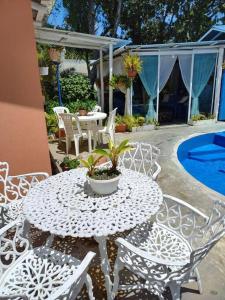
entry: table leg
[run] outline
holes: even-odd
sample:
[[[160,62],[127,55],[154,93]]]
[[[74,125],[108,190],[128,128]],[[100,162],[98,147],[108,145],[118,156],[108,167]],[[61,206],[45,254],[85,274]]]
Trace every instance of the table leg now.
[[[88,150],[90,154],[92,151],[92,136],[91,131],[92,130],[88,129]]]
[[[98,243],[99,250],[101,259],[101,268],[105,278],[105,284],[107,295],[107,300],[112,300],[112,283],[110,277],[110,270],[111,270],[108,258],[107,251],[106,241],[106,237],[95,237],[95,239]]]

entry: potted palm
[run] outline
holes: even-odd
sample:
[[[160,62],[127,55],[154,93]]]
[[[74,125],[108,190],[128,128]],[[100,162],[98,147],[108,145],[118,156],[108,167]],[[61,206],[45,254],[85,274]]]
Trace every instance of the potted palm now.
[[[142,69],[142,62],[139,56],[136,54],[132,55],[128,54],[124,56],[124,66],[126,71],[129,78],[135,78],[138,72],[139,73]]]
[[[100,155],[95,159],[93,155],[90,155],[87,160],[81,160],[81,164],[88,169],[87,175],[87,179],[93,191],[98,194],[103,195],[110,194],[116,191],[118,186],[121,175],[121,173],[118,168],[118,164],[119,156],[125,152],[130,150],[131,148],[128,143],[128,140],[124,140],[117,146],[110,140],[108,145],[108,149],[96,149],[93,153]],[[97,166],[102,157],[105,157],[110,160],[110,164],[107,164],[107,167],[99,168]]]

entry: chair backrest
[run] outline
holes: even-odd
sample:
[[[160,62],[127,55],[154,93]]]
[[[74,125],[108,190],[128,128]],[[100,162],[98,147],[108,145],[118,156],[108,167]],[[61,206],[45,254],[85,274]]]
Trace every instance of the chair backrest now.
[[[25,197],[30,189],[31,188],[41,181],[45,179],[49,176],[47,173],[43,172],[34,173],[30,173],[13,176],[9,176],[9,166],[7,162],[0,162],[0,205],[5,204],[11,201],[19,199]]]
[[[2,228],[0,230],[0,276],[22,255],[29,249],[30,245],[29,241],[25,238],[22,236],[23,228],[23,223],[17,221],[13,221]]]
[[[7,162],[0,162],[0,205],[5,204],[7,203],[6,190],[6,185],[9,172],[9,166]]]
[[[82,132],[78,117],[76,114],[67,113],[64,113],[60,114],[60,118],[61,117],[64,124],[65,134],[66,132],[66,137],[73,139],[74,135],[74,134],[78,133],[76,134],[82,135]]]
[[[61,113],[70,113],[68,108],[66,107],[61,106],[57,107],[54,107],[53,110],[57,118],[58,123],[58,127],[60,128],[64,128],[64,124],[60,116]]]
[[[97,105],[96,104],[92,111],[95,112],[101,112],[101,106]]]
[[[114,110],[109,113],[109,116],[107,122],[106,128],[106,132],[109,133],[110,131],[114,131],[115,129],[115,119],[117,108],[114,109]]]
[[[120,157],[119,161],[119,165],[132,170],[143,173],[148,176],[152,177],[155,171],[154,165],[157,160],[160,154],[160,150],[158,148],[147,143],[140,143],[136,142],[138,143],[129,143],[132,147],[132,149],[126,152]]]
[[[163,195],[163,202],[158,212],[155,216],[156,222],[164,225],[168,228],[172,230],[180,235],[191,244],[194,249],[199,246],[199,240],[203,237],[204,233],[203,227],[204,228],[208,222],[209,218],[204,214],[200,211],[182,200],[169,195]]]

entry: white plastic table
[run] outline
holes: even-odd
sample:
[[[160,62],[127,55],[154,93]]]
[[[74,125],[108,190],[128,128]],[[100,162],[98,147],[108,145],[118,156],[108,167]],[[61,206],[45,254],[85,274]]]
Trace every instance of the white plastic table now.
[[[102,112],[91,112],[87,114],[89,115],[84,116],[80,116],[78,115],[79,122],[81,123],[85,123],[85,124],[87,127],[87,133],[89,138],[87,139],[91,141],[92,132],[97,131],[97,123],[95,122],[100,121],[100,122],[103,120],[107,117],[107,114]],[[91,143],[88,144],[89,149],[88,150],[90,154],[92,152]]]
[[[127,169],[121,168],[122,174],[117,191],[110,195],[101,196],[94,194],[86,180],[86,174],[87,170],[83,168],[73,170],[52,176],[36,185],[30,191],[27,196],[23,207],[24,213],[29,222],[41,230],[48,231],[54,235],[78,237],[94,237],[98,244],[101,257],[101,267],[105,277],[105,283],[107,294],[107,299],[111,299],[112,283],[110,279],[110,267],[107,254],[106,242],[107,236],[133,228],[138,224],[145,222],[158,211],[163,199],[162,192],[157,183],[147,176],[143,174]]]

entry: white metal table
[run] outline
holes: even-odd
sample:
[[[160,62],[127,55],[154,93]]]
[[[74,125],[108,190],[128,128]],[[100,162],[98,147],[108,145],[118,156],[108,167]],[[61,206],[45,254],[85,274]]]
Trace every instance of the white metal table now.
[[[157,183],[147,176],[137,172],[122,168],[122,174],[117,191],[110,195],[101,196],[94,194],[91,190],[89,185],[86,181],[86,174],[87,170],[83,168],[73,170],[52,176],[41,182],[31,189],[27,196],[23,207],[24,213],[29,222],[41,230],[48,231],[52,234],[56,235],[78,237],[94,237],[98,243],[101,257],[101,267],[105,277],[105,284],[107,292],[107,299],[111,299],[111,294],[112,284],[110,278],[110,267],[107,254],[106,242],[107,236],[133,228],[138,224],[145,222],[154,214],[158,211],[163,199],[163,195]]]
[[[83,124],[85,123],[86,128],[89,139],[87,140],[91,140],[92,132],[94,132],[98,130],[97,125],[97,121],[101,122],[101,121],[105,119],[107,116],[107,114],[102,112],[90,112],[85,116],[80,116],[78,115],[79,122],[81,123],[81,127],[83,122]],[[90,142],[88,146],[89,148],[89,153],[93,152],[92,151],[91,145]],[[101,124],[103,123],[99,123]]]

